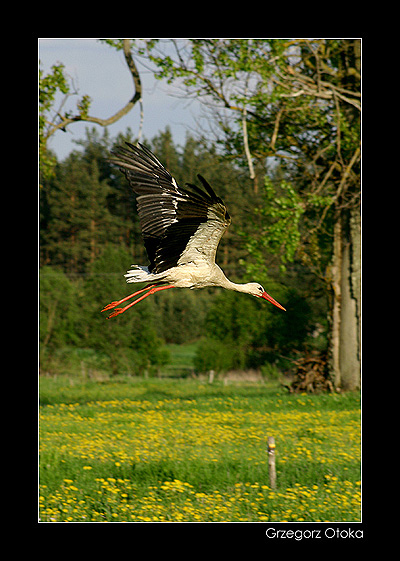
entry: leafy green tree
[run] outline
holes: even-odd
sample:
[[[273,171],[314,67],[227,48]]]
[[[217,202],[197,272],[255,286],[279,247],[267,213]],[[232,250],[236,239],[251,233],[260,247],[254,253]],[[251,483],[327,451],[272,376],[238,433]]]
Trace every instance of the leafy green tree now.
[[[158,76],[183,83],[188,96],[201,96],[206,104],[216,106],[215,119],[219,126],[220,142],[243,168],[247,167],[255,195],[261,189],[255,168],[273,162],[279,169],[281,181],[266,181],[265,204],[258,205],[263,227],[252,231],[248,247],[252,257],[258,271],[265,268],[266,256],[277,253],[283,265],[300,263],[315,275],[317,284],[324,287],[325,297],[329,300],[331,368],[336,385],[346,389],[357,388],[360,383],[360,212],[360,112],[361,48],[359,39],[198,39],[173,41],[167,54],[155,40],[148,44],[148,57],[158,66]]]
[[[47,143],[50,137],[59,131],[64,131],[75,122],[90,122],[105,127],[117,121],[126,114],[138,103],[142,104],[142,86],[139,73],[131,52],[133,42],[129,39],[104,41],[113,48],[123,51],[126,63],[133,80],[134,93],[131,99],[119,110],[113,115],[105,119],[94,116],[90,113],[92,99],[86,94],[79,97],[74,110],[66,109],[66,102],[69,96],[79,95],[65,71],[65,66],[61,63],[54,64],[49,74],[45,75],[43,69],[39,70],[39,146],[42,176],[48,178],[53,174],[55,163],[55,157],[47,150]],[[64,94],[60,106],[55,108],[56,94]]]
[[[157,332],[162,339],[169,343],[177,344],[190,343],[198,340],[203,334],[204,322],[208,305],[212,302],[213,295],[206,291],[195,291],[184,289],[177,289],[163,292],[155,302],[157,303]]]
[[[63,272],[48,266],[41,268],[39,281],[40,323],[40,357],[42,361],[49,358],[56,349],[61,347],[70,345],[72,346],[77,345],[82,334],[82,328],[79,321],[77,312],[79,308],[79,285],[71,281]]]
[[[133,309],[132,313],[126,313],[113,320],[107,320],[107,315],[101,313],[102,308],[110,302],[130,293],[132,288],[127,286],[122,273],[130,262],[131,257],[125,249],[108,246],[103,252],[90,266],[89,273],[84,282],[84,291],[85,297],[82,312],[83,319],[86,323],[85,339],[84,344],[88,347],[99,351],[110,357],[113,373],[126,372],[139,375],[144,373],[153,374],[164,364],[168,362],[169,357],[162,348],[162,341],[157,335],[155,325],[154,303],[150,299],[143,302]]]
[[[53,172],[54,167],[56,163],[56,157],[47,148],[47,143],[48,135],[47,130],[51,112],[54,108],[55,99],[58,92],[67,95],[69,91],[69,87],[63,64],[54,64],[49,74],[45,75],[43,69],[39,67],[39,105],[40,109],[39,118],[39,146],[40,168],[41,180],[50,178]]]
[[[194,360],[194,366],[196,371],[202,373],[206,373],[213,370],[219,374],[224,373],[233,368],[235,364],[231,346],[215,339],[209,338],[204,338],[199,342]]]

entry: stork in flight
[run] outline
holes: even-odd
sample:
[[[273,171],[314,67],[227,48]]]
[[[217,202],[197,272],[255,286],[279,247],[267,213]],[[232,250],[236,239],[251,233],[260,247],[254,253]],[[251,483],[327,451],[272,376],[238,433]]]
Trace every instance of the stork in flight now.
[[[110,161],[120,167],[137,197],[137,205],[144,243],[150,263],[148,267],[133,264],[125,275],[127,283],[149,283],[146,287],[118,301],[113,302],[104,307],[102,311],[114,309],[107,319],[119,315],[151,294],[174,287],[196,289],[212,286],[219,286],[227,289],[245,293],[267,300],[284,311],[286,309],[268,294],[259,283],[236,284],[230,281],[215,262],[217,247],[231,220],[223,201],[216,195],[210,185],[201,175],[197,176],[205,190],[191,184],[185,184],[190,189],[184,189],[178,186],[175,180],[154,155],[142,144],[134,145],[127,143],[128,148],[118,147]],[[115,307],[141,294],[139,298],[121,308]]]

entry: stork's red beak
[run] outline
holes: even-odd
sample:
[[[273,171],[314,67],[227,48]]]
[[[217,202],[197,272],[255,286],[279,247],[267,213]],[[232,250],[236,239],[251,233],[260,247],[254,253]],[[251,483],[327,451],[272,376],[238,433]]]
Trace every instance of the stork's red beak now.
[[[286,311],[286,309],[282,306],[266,292],[264,291],[261,295],[260,297],[265,299],[277,307],[283,310],[284,311]]]

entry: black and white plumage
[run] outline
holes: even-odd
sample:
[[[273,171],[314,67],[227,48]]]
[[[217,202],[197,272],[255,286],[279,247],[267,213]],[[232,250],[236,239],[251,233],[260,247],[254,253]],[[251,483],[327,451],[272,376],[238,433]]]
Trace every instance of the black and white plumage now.
[[[127,148],[120,147],[114,152],[110,161],[120,167],[136,195],[137,206],[144,243],[150,263],[148,267],[134,265],[125,275],[127,283],[144,282],[150,283],[147,287],[123,299],[107,305],[102,311],[109,310],[137,295],[146,292],[139,298],[123,308],[116,308],[109,317],[114,317],[148,296],[158,291],[174,287],[195,289],[210,286],[217,286],[246,293],[263,298],[284,310],[282,306],[266,293],[263,287],[257,283],[236,284],[229,281],[215,261],[217,248],[221,238],[231,221],[225,205],[202,176],[198,176],[204,190],[195,185],[187,184],[185,189],[178,186],[175,180],[154,155],[142,144],[134,145],[127,143]]]

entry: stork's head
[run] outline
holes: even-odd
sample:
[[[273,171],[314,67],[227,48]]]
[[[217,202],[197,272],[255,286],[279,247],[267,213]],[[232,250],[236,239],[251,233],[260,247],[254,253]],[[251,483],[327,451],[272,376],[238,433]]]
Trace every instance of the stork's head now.
[[[283,310],[286,311],[286,309],[282,306],[266,292],[264,288],[258,283],[248,283],[246,286],[248,290],[248,293],[253,295],[257,297],[265,299],[274,305]]]

